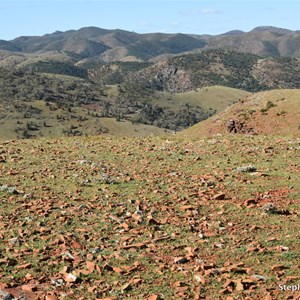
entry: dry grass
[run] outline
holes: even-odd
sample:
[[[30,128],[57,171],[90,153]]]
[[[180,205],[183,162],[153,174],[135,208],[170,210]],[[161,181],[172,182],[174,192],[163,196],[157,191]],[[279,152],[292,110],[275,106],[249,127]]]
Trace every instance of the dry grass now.
[[[300,109],[300,90],[273,90],[271,91],[263,92],[250,95],[238,103],[228,108],[223,112],[210,118],[183,131],[178,135],[193,138],[200,138],[204,136],[211,136],[217,134],[222,134],[226,133],[228,122],[231,118],[238,121],[244,122],[248,128],[253,128],[254,133],[258,134],[275,135],[291,135],[300,136],[300,123],[299,119]]]

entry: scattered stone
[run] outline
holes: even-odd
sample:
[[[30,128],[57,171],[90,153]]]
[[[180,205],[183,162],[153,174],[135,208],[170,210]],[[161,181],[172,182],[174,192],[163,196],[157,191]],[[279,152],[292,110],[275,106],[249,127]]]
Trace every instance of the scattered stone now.
[[[91,164],[91,161],[87,160],[78,160],[77,162],[81,165],[87,164]]]
[[[11,187],[7,185],[0,185],[0,191],[7,192],[11,194],[19,194],[19,193],[16,188],[17,187]]]
[[[247,207],[251,207],[256,206],[257,202],[255,199],[247,199],[244,203],[245,206]]]
[[[71,283],[76,283],[78,281],[78,277],[71,273],[67,273],[65,276],[65,281]]]
[[[208,181],[204,184],[206,184],[206,187],[214,187],[216,184],[215,183],[211,181]]]
[[[203,233],[199,233],[198,236],[200,239],[204,239],[204,234]]]
[[[281,271],[285,269],[287,269],[287,267],[283,265],[275,265],[271,267],[271,270],[277,272],[277,271]]]
[[[127,284],[122,285],[120,289],[120,290],[124,291],[128,291],[132,289],[132,285],[129,283],[125,283]]]
[[[12,246],[17,244],[19,241],[19,237],[15,237],[8,240],[8,241]]]
[[[8,187],[7,192],[11,194],[19,194],[19,193],[16,188],[17,187]]]
[[[177,176],[177,172],[171,172],[167,175],[170,176]]]
[[[61,278],[56,278],[58,279],[52,279],[51,282],[54,286],[59,287],[63,286],[65,285],[65,281]]]
[[[284,251],[289,251],[289,247],[284,246],[280,245],[281,250]]]
[[[98,247],[92,250],[92,254],[97,254],[101,252],[102,250],[102,249]]]
[[[236,280],[236,291],[243,291],[244,290],[244,286],[241,279],[237,279],[239,280]]]
[[[0,185],[0,191],[6,191],[8,187],[7,185]]]
[[[32,193],[26,193],[28,194],[24,194],[23,198],[26,199],[30,199],[34,196],[33,195]]]
[[[267,213],[277,213],[278,211],[277,207],[271,202],[266,203],[263,207],[262,205],[261,209],[262,210]]]
[[[251,276],[253,277],[252,278],[257,280],[266,281],[267,279],[267,278],[261,275],[255,274]]]
[[[215,243],[214,246],[214,248],[220,248],[220,249],[224,248],[224,244],[220,243]]]
[[[205,277],[199,274],[196,274],[194,277],[194,279],[198,282],[202,284],[207,284],[208,282],[207,278],[206,280]]]
[[[106,173],[102,173],[101,177],[101,181],[106,184],[114,184],[115,182],[111,177],[110,175]]]
[[[83,204],[82,203],[79,207],[79,210],[82,210],[87,208],[87,206]]]
[[[85,180],[82,180],[78,183],[82,186],[90,186],[88,185],[92,182],[88,179],[83,179]]]
[[[8,266],[16,266],[18,264],[17,260],[13,259],[9,259],[7,263]]]
[[[25,220],[25,222],[29,223],[33,221],[33,219],[29,216],[28,216],[24,218]]]
[[[75,258],[70,252],[66,252],[62,254],[62,257],[66,259],[67,260],[74,260]]]
[[[216,200],[224,200],[226,196],[224,193],[220,193],[214,196],[215,201]]]
[[[257,171],[257,168],[256,167],[252,165],[247,165],[249,166],[238,167],[236,170],[236,172],[248,173],[252,173]]]
[[[12,300],[15,298],[10,294],[6,292],[6,291],[0,290],[0,300]]]
[[[185,257],[181,258],[175,258],[174,261],[176,264],[184,264],[189,262],[190,261],[186,258]]]

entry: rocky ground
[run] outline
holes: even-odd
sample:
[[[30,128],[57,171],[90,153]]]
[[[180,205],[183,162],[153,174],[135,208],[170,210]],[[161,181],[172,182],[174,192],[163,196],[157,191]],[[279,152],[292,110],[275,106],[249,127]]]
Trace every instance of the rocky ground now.
[[[300,279],[299,264],[299,204],[300,194],[298,189],[300,140],[290,138],[252,137],[232,135],[190,142],[186,140],[158,138],[147,139],[87,138],[80,137],[57,140],[28,140],[4,142],[0,147],[0,197],[1,201],[0,230],[0,288],[2,293],[9,293],[16,299],[226,299],[296,299],[300,292],[280,291],[279,283],[288,286],[298,285]]]

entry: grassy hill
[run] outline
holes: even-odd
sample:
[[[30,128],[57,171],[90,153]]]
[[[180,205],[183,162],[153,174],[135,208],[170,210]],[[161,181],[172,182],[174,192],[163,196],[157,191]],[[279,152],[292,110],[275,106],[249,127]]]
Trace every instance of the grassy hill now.
[[[0,69],[0,92],[1,124],[0,135],[1,139],[34,137],[46,136],[55,137],[62,135],[93,135],[109,131],[113,134],[126,133],[130,136],[156,133],[164,135],[164,130],[156,127],[178,130],[194,124],[210,116],[222,106],[239,100],[246,92],[224,88],[224,93],[221,92],[222,88],[213,87],[208,89],[208,93],[197,92],[197,95],[173,95],[169,93],[145,89],[136,84],[128,86],[122,85],[106,85],[102,82],[93,82],[88,79],[84,68],[73,66],[68,62],[51,62],[28,65],[21,70],[14,70]],[[108,83],[110,75],[113,84],[117,78],[117,71],[124,76],[130,72],[141,69],[146,68],[149,64],[133,62],[120,62],[113,65],[102,67],[107,69],[107,75],[104,80]],[[101,118],[112,118],[111,125],[117,119],[117,123],[110,128],[102,123]],[[212,102],[208,109],[207,105],[208,101]],[[98,75],[93,75],[89,72],[90,77]],[[149,126],[139,125],[144,124]]]
[[[243,99],[240,102],[229,107],[223,112],[214,116],[179,133],[180,136],[195,138],[200,138],[203,136],[211,136],[217,134],[223,134],[227,132],[227,126],[230,119],[232,119],[240,123],[244,123],[245,129],[248,128],[251,133],[267,135],[291,135],[300,136],[300,124],[299,120],[300,108],[300,90],[271,90],[273,91],[262,92],[253,94]]]
[[[300,274],[298,263],[300,247],[299,240],[295,238],[299,232],[299,148],[299,140],[289,137],[253,136],[230,135],[195,141],[178,139],[152,138],[73,137],[56,139],[20,140],[1,143],[0,148],[0,262],[1,266],[0,289],[26,299],[100,299],[230,299],[272,299],[276,300],[300,297],[299,291],[280,291],[278,284],[298,285]]]
[[[16,139],[39,138],[43,137],[56,138],[67,136],[87,136],[101,135],[128,136],[126,137],[134,136],[138,137],[149,136],[162,136],[169,135],[171,131],[154,126],[143,124],[134,124],[127,120],[117,120],[114,118],[106,118],[102,117],[92,109],[80,107],[61,107],[54,103],[51,103],[40,100],[35,101],[16,101],[11,104],[0,105],[0,141]]]
[[[172,57],[165,62],[120,61],[112,63],[84,60],[79,63],[76,59],[55,53],[40,55],[45,59],[35,60],[30,54],[9,56],[3,52],[3,59],[0,63],[8,67],[0,69],[0,104],[3,108],[2,122],[10,125],[6,127],[10,134],[14,131],[12,138],[24,136],[45,136],[52,135],[46,126],[40,125],[50,121],[52,127],[57,127],[56,132],[73,132],[71,128],[75,126],[78,134],[96,134],[102,126],[94,121],[102,117],[114,118],[125,123],[144,124],[177,131],[193,125],[211,116],[216,112],[223,110],[243,97],[249,92],[279,88],[300,88],[300,60],[293,58],[262,58],[255,55],[229,51],[211,50],[203,53]],[[52,104],[50,115],[33,112],[33,119],[29,110],[39,111],[29,102],[44,101],[44,106]],[[29,122],[35,123],[36,132],[28,135],[26,130]],[[54,110],[63,110],[64,120],[73,120],[64,122]],[[81,127],[79,130],[73,119],[77,119]],[[55,119],[61,120],[55,125]],[[82,121],[91,120],[91,123]],[[75,116],[73,111],[77,111]]]
[[[144,104],[144,108],[139,108],[139,113],[132,112],[132,113],[117,119],[111,115],[105,118],[103,108],[96,101],[95,104],[83,104],[79,106],[69,105],[68,104],[62,105],[58,103],[41,100],[16,100],[9,103],[6,102],[0,103],[0,140],[6,140],[20,138],[54,137],[78,135],[87,135],[110,134],[118,136],[134,136],[157,135],[164,135],[170,131],[163,128],[168,128],[177,129],[172,127],[177,118],[184,122],[188,122],[185,118],[198,109],[199,113],[206,112],[206,108],[201,108],[201,100],[198,105],[192,103],[189,107],[190,99],[182,100],[171,100],[166,94],[160,94],[159,107],[156,102],[156,98]],[[233,98],[228,95],[223,97],[224,101],[238,101],[239,98]],[[161,115],[151,115],[150,107],[154,112],[158,111]],[[114,89],[111,86],[109,94],[112,95]],[[165,121],[161,124],[157,123],[160,119]],[[210,113],[215,113],[211,108]],[[110,106],[110,110],[115,109]],[[151,123],[157,124],[155,127]],[[157,125],[162,125],[160,129]]]
[[[192,91],[184,93],[178,93],[173,96],[180,103],[184,103],[188,104],[192,106],[199,106],[206,110],[213,110],[217,112],[222,111],[229,106],[237,102],[248,95],[249,93],[243,90],[236,89],[227,87],[217,86],[209,86],[211,87],[206,87]]]

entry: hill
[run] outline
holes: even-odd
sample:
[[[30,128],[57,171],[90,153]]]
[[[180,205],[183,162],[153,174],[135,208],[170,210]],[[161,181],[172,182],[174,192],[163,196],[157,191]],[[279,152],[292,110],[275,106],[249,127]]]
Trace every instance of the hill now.
[[[300,88],[300,61],[295,58],[264,58],[254,55],[230,51],[210,50],[202,53],[182,55],[170,58],[165,62],[156,63],[131,61],[125,62],[103,63],[87,61],[79,63],[63,55],[45,54],[47,59],[30,63],[22,54],[4,58],[4,62],[12,64],[10,70],[3,67],[0,71],[0,103],[3,108],[2,122],[10,125],[2,127],[2,133],[5,128],[12,138],[25,136],[53,135],[43,124],[51,123],[57,130],[55,136],[60,132],[75,133],[71,128],[78,127],[77,120],[82,127],[75,130],[83,135],[106,131],[105,126],[94,124],[95,120],[103,117],[116,119],[124,125],[128,123],[151,125],[158,127],[177,131],[198,123],[239,100],[250,92],[280,88]],[[27,134],[27,126],[36,128],[36,132]],[[58,111],[64,115],[64,121],[61,120]],[[35,101],[42,101],[36,109]],[[28,121],[38,126],[27,125]],[[16,67],[15,61],[20,62]],[[80,122],[87,119],[92,121]]]
[[[282,57],[264,58],[256,55],[233,51],[225,50],[211,50],[196,54],[187,54],[169,58],[167,61],[153,64],[131,73],[124,77],[113,77],[119,79],[119,83],[124,83],[124,89],[130,85],[146,89],[151,89],[176,93],[191,91],[198,88],[217,85],[241,89],[252,92],[277,88],[300,88],[300,60],[295,58]],[[103,79],[103,73],[99,71],[98,76]],[[111,74],[117,71],[110,71]]]
[[[178,100],[178,103],[186,103],[191,106],[199,106],[206,110],[213,110],[218,113],[224,110],[229,106],[237,102],[248,95],[250,94],[243,90],[220,86],[208,86],[210,87],[205,87],[188,92],[174,94],[174,98]]]
[[[300,136],[300,125],[299,121],[300,109],[300,90],[274,90],[272,91],[262,92],[253,94],[243,99],[239,102],[229,107],[224,111],[179,133],[179,136],[194,138],[200,138],[204,136],[211,136],[228,132],[228,123],[230,119],[234,120],[236,124],[242,124],[237,133],[245,133],[265,135],[291,135]]]
[[[41,36],[22,36],[9,41],[0,40],[0,50],[7,51],[13,55],[16,53],[31,54],[38,57],[42,54],[50,52],[62,53],[70,58],[77,60],[77,62],[88,59],[96,60],[100,62],[109,62],[129,59],[139,61],[155,60],[157,61],[173,55],[195,52],[204,51],[211,49],[233,50],[257,55],[265,57],[274,56],[279,56],[300,57],[300,32],[291,30],[267,26],[263,26],[256,28],[249,32],[244,32],[239,30],[235,30],[219,35],[207,35],[185,34],[181,33],[173,34],[152,33],[146,34],[140,34],[119,29],[111,30],[103,29],[95,27],[87,27],[76,30],[71,30],[64,32],[59,31]]]
[[[137,84],[129,85],[106,85],[113,82],[118,77],[108,73],[101,78],[105,82],[92,81],[87,78],[92,76],[92,71],[84,68],[75,66],[67,62],[46,61],[24,66],[23,70],[14,70],[0,69],[0,97],[1,119],[0,139],[6,139],[47,136],[56,137],[63,135],[91,135],[100,134],[107,131],[111,134],[143,135],[149,133],[164,134],[164,129],[179,130],[192,125],[212,115],[225,103],[232,103],[238,101],[246,92],[218,87],[209,88],[209,92],[200,92],[192,96],[193,93],[178,95],[143,88]],[[120,70],[123,75],[147,67],[148,63],[120,62],[110,66],[105,65],[101,68]],[[112,118],[111,122],[104,124],[102,118]],[[110,76],[112,82],[108,81]],[[114,123],[116,119],[120,122]],[[149,126],[139,125],[144,124]]]
[[[218,85],[246,90],[251,92],[277,88],[300,88],[300,59],[284,57],[263,58],[259,56],[240,52],[224,50],[210,50],[196,54],[187,54],[169,58],[163,62],[152,62],[132,61],[128,57],[128,61],[120,61],[108,63],[101,62],[97,59],[84,59],[79,61],[66,55],[53,52],[41,54],[37,57],[30,54],[17,54],[11,55],[6,52],[0,52],[0,66],[9,69],[16,69],[23,72],[48,73],[67,75],[88,79],[98,84],[105,85],[123,84],[123,90],[130,86],[135,86],[135,89],[149,89],[174,93],[185,92],[204,87]]]
[[[64,32],[56,32],[42,36],[27,36],[19,37],[11,41],[0,41],[0,49],[4,50],[27,53],[43,53],[51,51],[61,52],[65,53],[71,57],[80,60],[86,58],[91,58],[96,56],[103,57],[106,61],[108,56],[112,60],[119,60],[127,56],[134,56],[140,59],[148,59],[164,53],[180,53],[202,47],[206,44],[200,39],[183,34],[139,34],[118,29],[114,30],[109,30],[93,27],[87,27],[76,30],[72,30]],[[107,53],[111,52],[123,48],[121,57],[109,56]]]

